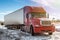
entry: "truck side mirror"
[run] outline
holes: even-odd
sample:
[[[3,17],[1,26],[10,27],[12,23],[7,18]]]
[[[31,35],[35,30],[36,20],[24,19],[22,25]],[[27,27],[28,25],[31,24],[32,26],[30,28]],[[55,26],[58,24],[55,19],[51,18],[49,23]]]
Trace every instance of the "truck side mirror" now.
[[[27,19],[29,17],[27,13],[26,16]]]
[[[46,18],[49,18],[49,14],[45,15],[48,17]]]

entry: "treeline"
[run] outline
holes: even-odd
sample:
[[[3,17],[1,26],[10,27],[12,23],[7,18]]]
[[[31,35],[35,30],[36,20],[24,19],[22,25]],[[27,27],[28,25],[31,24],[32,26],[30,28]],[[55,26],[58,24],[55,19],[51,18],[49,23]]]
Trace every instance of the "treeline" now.
[[[60,22],[60,20],[52,20],[52,22]]]

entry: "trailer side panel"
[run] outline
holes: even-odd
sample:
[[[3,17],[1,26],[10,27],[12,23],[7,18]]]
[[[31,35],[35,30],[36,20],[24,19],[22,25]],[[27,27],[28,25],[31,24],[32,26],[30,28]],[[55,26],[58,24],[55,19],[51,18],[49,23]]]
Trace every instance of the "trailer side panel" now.
[[[13,25],[18,24],[24,24],[24,13],[23,9],[18,9],[20,10],[16,10],[16,11],[11,13],[7,15],[6,14],[4,18],[5,22],[5,25],[10,25],[15,24]]]

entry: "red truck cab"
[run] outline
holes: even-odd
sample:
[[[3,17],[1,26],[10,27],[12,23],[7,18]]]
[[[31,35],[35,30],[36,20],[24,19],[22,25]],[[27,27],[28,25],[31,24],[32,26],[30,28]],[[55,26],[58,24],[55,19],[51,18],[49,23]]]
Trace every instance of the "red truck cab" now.
[[[47,16],[47,14],[45,10],[44,11],[43,7],[34,7],[28,6],[24,7],[25,12],[24,10],[24,13],[25,25],[25,26],[20,29],[23,30],[27,32],[29,32],[33,35],[36,33],[46,33],[44,32],[49,33],[49,35],[53,35],[51,34],[55,31],[55,27],[51,22]]]

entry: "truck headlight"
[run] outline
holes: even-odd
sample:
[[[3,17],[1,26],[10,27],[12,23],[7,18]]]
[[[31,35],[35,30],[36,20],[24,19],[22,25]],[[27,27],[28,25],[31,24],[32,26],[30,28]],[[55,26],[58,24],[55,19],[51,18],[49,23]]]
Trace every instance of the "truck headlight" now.
[[[34,25],[37,27],[39,27],[39,25]]]

